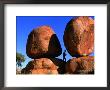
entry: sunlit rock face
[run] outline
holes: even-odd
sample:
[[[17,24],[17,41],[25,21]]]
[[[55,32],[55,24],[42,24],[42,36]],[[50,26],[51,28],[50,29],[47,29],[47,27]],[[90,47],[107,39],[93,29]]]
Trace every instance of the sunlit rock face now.
[[[68,61],[66,64],[65,69],[66,67],[66,73],[69,74],[94,74],[94,57],[92,56],[84,56],[86,57],[73,58],[69,60]]]
[[[55,57],[59,56],[62,52],[62,49],[59,41],[55,33],[51,27],[49,26],[43,26],[36,28],[33,30],[32,31],[28,36],[26,47],[26,50],[27,56],[33,59],[47,57],[47,58],[51,57]]]
[[[21,73],[24,74],[64,74],[65,72],[65,63],[67,63],[62,60],[57,58],[38,58],[40,59],[35,59],[29,62],[25,68],[23,69],[22,69]]]
[[[77,56],[75,57],[80,56],[84,56],[88,55],[92,53],[94,48],[94,21],[91,17],[85,16],[81,16],[74,19],[71,19],[67,24],[65,29],[63,38],[65,46],[67,50],[71,56]]]

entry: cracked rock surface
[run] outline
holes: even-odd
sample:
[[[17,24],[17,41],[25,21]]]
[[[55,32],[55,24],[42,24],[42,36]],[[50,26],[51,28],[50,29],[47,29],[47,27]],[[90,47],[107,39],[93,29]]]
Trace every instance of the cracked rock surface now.
[[[22,69],[21,73],[24,74],[64,74],[65,72],[65,63],[67,63],[62,60],[57,58],[38,58],[40,59],[35,59],[29,62],[25,68],[23,69]]]
[[[48,58],[52,57],[56,57],[60,55],[62,53],[62,49],[59,41],[55,33],[51,27],[49,26],[40,26],[42,27],[35,28],[28,36],[26,47],[26,50],[27,56],[33,59],[39,58],[43,58],[47,57]]]
[[[66,73],[69,74],[93,74],[94,72],[94,56],[84,56],[86,57],[73,58],[69,60],[68,61],[65,66],[66,70]]]
[[[92,53],[94,48],[94,21],[91,17],[85,16],[81,16],[74,19],[71,19],[67,24],[65,29],[63,38],[65,46],[70,55],[74,57],[74,56],[78,57],[80,56],[84,56],[88,55]]]

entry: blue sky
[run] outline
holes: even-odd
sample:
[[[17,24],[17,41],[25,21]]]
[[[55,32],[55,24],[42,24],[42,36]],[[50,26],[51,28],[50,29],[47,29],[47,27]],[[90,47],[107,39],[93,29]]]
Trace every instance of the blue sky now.
[[[17,44],[16,48],[17,52],[22,53],[24,56],[25,54],[26,60],[23,64],[22,62],[23,67],[21,68],[24,68],[29,61],[32,60],[32,59],[27,56],[26,53],[26,45],[27,39],[29,34],[33,29],[34,28],[44,25],[48,25],[49,26],[53,29],[57,36],[60,42],[62,48],[62,52],[66,49],[65,48],[63,41],[63,36],[66,25],[72,18],[75,18],[75,16],[17,16],[16,19],[16,36],[17,40],[16,44]],[[67,54],[66,59],[68,60],[72,58],[67,51]],[[62,53],[59,57],[58,55],[58,58],[61,58],[62,60]],[[92,17],[94,20],[94,16],[89,16]],[[95,53],[90,54],[93,56],[94,54]]]

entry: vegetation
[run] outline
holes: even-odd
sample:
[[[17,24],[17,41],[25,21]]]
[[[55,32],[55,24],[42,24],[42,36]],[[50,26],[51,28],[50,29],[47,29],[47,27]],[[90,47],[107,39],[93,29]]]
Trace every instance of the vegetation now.
[[[25,60],[25,56],[20,53],[17,52],[16,55],[16,64],[18,67],[22,67],[22,62],[26,61]]]

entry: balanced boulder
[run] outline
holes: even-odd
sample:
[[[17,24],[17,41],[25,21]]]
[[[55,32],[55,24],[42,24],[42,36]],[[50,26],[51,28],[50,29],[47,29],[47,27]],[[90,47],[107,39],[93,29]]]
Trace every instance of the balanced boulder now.
[[[55,57],[59,56],[62,52],[62,49],[59,41],[55,33],[52,29],[51,27],[47,26],[40,26],[42,27],[35,28],[29,35],[27,40],[26,49],[27,56],[34,59],[39,58],[47,57],[47,58],[51,57]]]
[[[73,58],[66,63],[66,73],[69,74],[93,74],[94,72],[94,57],[92,56],[87,56],[85,57]]]
[[[79,56],[77,57],[82,56],[86,56],[92,53],[94,48],[94,21],[91,17],[85,16],[80,16],[76,18],[69,21],[67,24],[65,29],[63,38],[65,46],[70,55],[74,57],[75,55],[75,57]]]
[[[38,58],[40,59],[35,59],[29,62],[24,69],[22,69],[21,73],[24,74],[61,74],[65,73],[65,63],[67,63],[62,60],[57,58]]]

